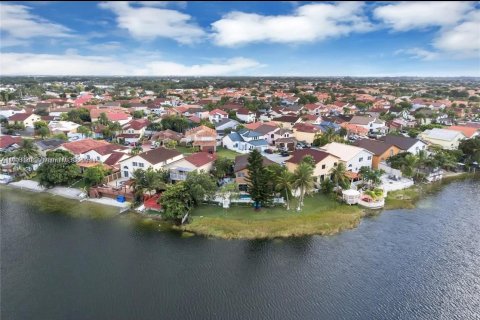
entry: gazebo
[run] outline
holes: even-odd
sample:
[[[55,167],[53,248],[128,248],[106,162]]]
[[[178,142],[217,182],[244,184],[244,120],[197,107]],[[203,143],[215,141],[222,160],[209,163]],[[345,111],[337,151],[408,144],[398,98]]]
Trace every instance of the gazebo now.
[[[345,202],[350,205],[355,204],[357,204],[360,197],[360,192],[356,190],[350,189],[346,190],[343,190],[342,193],[342,197]]]

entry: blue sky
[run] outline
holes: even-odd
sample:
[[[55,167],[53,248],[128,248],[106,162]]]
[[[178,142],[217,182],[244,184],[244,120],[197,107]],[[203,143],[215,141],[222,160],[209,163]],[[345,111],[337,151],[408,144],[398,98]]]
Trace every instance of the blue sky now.
[[[292,76],[480,76],[480,7],[478,2],[313,2],[164,2],[160,1],[100,2],[45,2],[2,2],[0,6],[1,57],[0,62],[0,73],[4,75],[137,75],[160,76],[172,75],[189,76],[215,75]]]

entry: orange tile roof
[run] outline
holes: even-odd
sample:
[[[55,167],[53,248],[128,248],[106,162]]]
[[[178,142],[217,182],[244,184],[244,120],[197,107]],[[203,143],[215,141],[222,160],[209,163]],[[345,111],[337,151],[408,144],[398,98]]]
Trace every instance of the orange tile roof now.
[[[451,130],[462,132],[467,138],[471,138],[474,134],[478,132],[478,130],[479,129],[470,127],[464,126],[451,126],[446,128],[446,129]]]

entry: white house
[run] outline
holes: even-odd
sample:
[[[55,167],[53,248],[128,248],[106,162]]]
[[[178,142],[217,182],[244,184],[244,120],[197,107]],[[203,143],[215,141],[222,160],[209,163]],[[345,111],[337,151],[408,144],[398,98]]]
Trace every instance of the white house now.
[[[363,127],[371,132],[375,132],[379,131],[386,132],[387,128],[385,125],[385,121],[378,119],[374,117],[356,116],[354,116],[348,123]]]
[[[256,114],[253,112],[243,108],[238,110],[237,109],[236,115],[238,119],[244,122],[248,123],[255,122],[256,118]]]
[[[132,177],[133,172],[138,169],[146,170],[151,167],[155,170],[160,169],[176,161],[183,159],[183,154],[177,151],[172,149],[168,149],[161,147],[155,149],[144,152],[137,155],[124,160],[120,162],[120,168],[122,177],[128,178]]]
[[[372,161],[374,154],[371,152],[362,148],[350,145],[334,142],[327,144],[321,148],[323,150],[341,159],[341,161],[345,163],[346,170],[357,173],[363,167],[372,168]]]
[[[208,118],[210,122],[215,123],[219,122],[225,119],[228,119],[228,114],[225,112],[219,109],[215,109],[211,111],[210,110]]]
[[[222,139],[222,143],[225,148],[241,153],[248,153],[253,150],[256,149],[262,152],[268,148],[268,143],[265,139],[261,139],[262,135],[257,132],[244,129],[238,132],[233,132],[226,136]]]
[[[25,110],[23,109],[19,110],[11,108],[5,107],[7,108],[0,108],[0,118],[8,118],[14,115],[14,114],[21,113],[25,113]]]
[[[226,130],[231,129],[229,130],[233,130],[240,124],[238,121],[231,119],[227,118],[223,118],[223,119],[219,121],[214,123],[216,132],[217,132],[217,140],[221,140],[224,136]]]
[[[81,126],[80,125],[76,123],[69,121],[51,121],[47,124],[49,129],[52,134],[64,133],[66,134],[71,133],[75,133],[77,132],[77,128]]]

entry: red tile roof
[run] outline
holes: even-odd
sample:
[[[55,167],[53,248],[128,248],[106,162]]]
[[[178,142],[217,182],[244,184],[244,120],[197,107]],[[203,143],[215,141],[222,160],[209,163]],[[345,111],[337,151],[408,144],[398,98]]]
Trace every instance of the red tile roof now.
[[[16,113],[8,118],[9,121],[23,121],[25,120],[33,114],[31,113]]]
[[[21,137],[17,137],[8,135],[2,135],[4,136],[0,136],[0,149],[3,149],[8,147],[14,144],[18,144],[19,145],[21,143],[22,139]]]
[[[462,132],[467,138],[471,138],[474,134],[478,132],[478,129],[476,128],[465,126],[451,126],[446,128],[446,129],[451,130]]]
[[[298,123],[294,125],[293,129],[301,132],[312,133],[320,132],[319,131],[321,130],[319,128],[311,124],[307,123]]]
[[[101,140],[85,139],[77,141],[64,143],[62,146],[63,147],[72,153],[78,155],[78,154],[82,154],[91,150],[102,146],[108,145],[111,143]]]
[[[191,163],[197,167],[200,167],[211,162],[215,161],[217,157],[216,154],[212,154],[205,152],[200,152],[190,155],[184,159]]]

